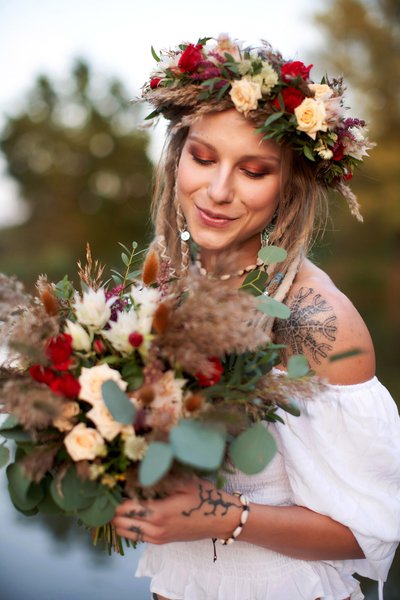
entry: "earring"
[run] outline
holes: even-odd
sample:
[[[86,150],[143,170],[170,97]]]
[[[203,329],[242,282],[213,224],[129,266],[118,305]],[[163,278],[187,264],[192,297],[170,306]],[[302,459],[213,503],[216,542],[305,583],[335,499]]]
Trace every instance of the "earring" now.
[[[178,204],[177,209],[177,223],[180,240],[184,242],[188,242],[190,240],[191,236],[190,232],[188,231],[187,226],[186,220],[182,212],[180,204]]]
[[[261,244],[261,248],[267,247],[268,246],[270,241],[270,237],[274,229],[275,223],[271,222],[261,231],[260,238]]]

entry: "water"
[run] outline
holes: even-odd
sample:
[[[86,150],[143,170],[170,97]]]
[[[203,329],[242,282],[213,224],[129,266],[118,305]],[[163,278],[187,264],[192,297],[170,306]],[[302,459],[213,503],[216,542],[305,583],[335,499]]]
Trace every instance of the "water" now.
[[[93,548],[89,533],[77,526],[75,522],[60,518],[26,517],[15,510],[8,496],[5,469],[0,469],[0,503],[1,509],[0,532],[0,600],[92,600],[150,600],[149,578],[135,578],[134,574],[142,549],[135,550],[127,548],[125,556],[114,555],[110,557],[98,548]]]

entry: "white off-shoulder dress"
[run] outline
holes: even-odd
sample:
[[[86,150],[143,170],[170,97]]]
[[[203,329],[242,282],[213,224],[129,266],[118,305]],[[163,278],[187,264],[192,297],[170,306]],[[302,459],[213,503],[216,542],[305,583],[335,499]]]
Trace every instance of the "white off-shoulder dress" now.
[[[229,493],[240,489],[254,503],[282,506],[299,505],[328,516],[349,527],[355,536],[365,555],[365,559],[351,560],[311,561],[299,560],[238,540],[230,546],[217,545],[217,561],[213,563],[213,548],[211,539],[155,545],[147,544],[135,576],[151,576],[151,591],[175,600],[342,600],[348,598],[360,600],[364,597],[353,574],[357,573],[379,582],[380,596],[400,537],[400,421],[396,405],[387,390],[376,377],[366,382],[349,386],[329,385],[318,397],[300,402],[301,416],[295,417],[281,412],[285,424],[269,425],[277,441],[279,451],[264,471],[254,477],[238,472],[230,477],[225,488]]]

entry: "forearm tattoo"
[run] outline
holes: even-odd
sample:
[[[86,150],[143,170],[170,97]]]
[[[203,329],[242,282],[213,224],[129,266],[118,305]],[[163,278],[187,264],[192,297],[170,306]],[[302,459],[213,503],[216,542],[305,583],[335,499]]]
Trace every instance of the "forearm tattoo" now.
[[[320,364],[323,359],[327,358],[333,347],[337,332],[337,318],[331,305],[318,293],[311,288],[302,287],[290,302],[291,316],[286,320],[278,320],[274,329],[277,343],[286,344],[288,348],[284,356],[284,363],[290,354],[306,354],[315,364]]]
[[[223,499],[221,492],[213,488],[205,489],[203,488],[203,484],[198,484],[199,492],[199,504],[188,511],[182,511],[182,515],[189,517],[192,513],[200,510],[204,508],[203,514],[206,516],[210,515],[217,516],[217,511],[218,507],[221,508],[221,516],[225,516],[231,507],[241,508],[241,505],[234,502],[230,502]]]

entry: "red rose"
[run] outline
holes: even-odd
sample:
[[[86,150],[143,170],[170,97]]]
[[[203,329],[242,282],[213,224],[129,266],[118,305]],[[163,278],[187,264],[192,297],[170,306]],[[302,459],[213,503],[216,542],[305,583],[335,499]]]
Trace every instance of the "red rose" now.
[[[301,104],[305,97],[303,93],[298,89],[290,86],[285,88],[281,92],[282,99],[286,111],[290,113],[294,113],[294,109]],[[281,105],[277,96],[272,103],[278,110],[281,110]]]
[[[313,65],[312,64],[307,67],[300,61],[292,61],[294,62],[289,62],[283,65],[281,69],[281,73],[283,81],[289,81],[292,79],[299,77],[306,81],[308,80],[310,75],[310,71]]]
[[[186,72],[191,73],[195,71],[199,63],[203,61],[203,56],[201,51],[202,45],[197,45],[189,44],[184,51],[181,56],[178,63],[180,70],[184,73]]]
[[[29,367],[29,372],[32,378],[39,383],[43,383],[48,385],[54,380],[55,376],[54,372],[50,369],[41,365],[36,364]]]
[[[48,342],[45,352],[46,355],[57,370],[67,370],[71,364],[70,358],[72,351],[72,337],[68,334],[61,334],[56,337],[51,338]]]
[[[65,373],[55,379],[50,383],[50,387],[54,393],[65,396],[69,398],[76,398],[78,395],[81,387],[79,381],[75,378],[69,373]]]
[[[150,88],[153,89],[157,88],[161,80],[161,78],[157,77],[155,77],[151,79],[150,84]]]
[[[199,384],[203,387],[208,387],[214,385],[219,382],[222,376],[223,371],[223,367],[221,362],[219,358],[215,357],[210,357],[209,361],[213,366],[213,373],[207,376],[201,373],[196,373],[195,376]]]

